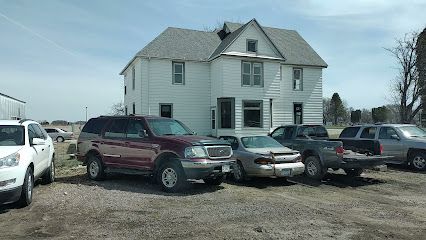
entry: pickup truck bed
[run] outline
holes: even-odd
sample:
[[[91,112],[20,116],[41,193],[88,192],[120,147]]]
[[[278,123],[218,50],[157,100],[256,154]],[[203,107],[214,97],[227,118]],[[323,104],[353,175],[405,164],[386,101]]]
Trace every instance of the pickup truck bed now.
[[[379,141],[367,139],[363,140],[355,140],[329,139],[327,131],[322,125],[290,125],[280,127],[274,130],[270,135],[284,146],[300,151],[302,155],[305,166],[305,172],[307,176],[316,179],[321,179],[326,173],[328,168],[343,168],[348,175],[355,176],[361,174],[362,170],[366,168],[371,168],[375,166],[382,165],[387,157],[380,156],[381,152],[381,146]]]

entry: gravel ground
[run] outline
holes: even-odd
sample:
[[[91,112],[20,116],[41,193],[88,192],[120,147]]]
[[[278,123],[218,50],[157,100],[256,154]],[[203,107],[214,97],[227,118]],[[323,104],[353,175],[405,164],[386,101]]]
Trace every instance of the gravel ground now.
[[[151,183],[150,179],[138,176],[116,174],[101,182],[90,181],[86,176],[84,167],[73,167],[66,169],[59,169],[57,181],[50,185],[36,185],[34,200],[30,207],[20,209],[13,205],[0,207],[0,239],[183,239],[423,239],[426,234],[426,173],[417,173],[401,168],[393,168],[385,172],[368,171],[358,178],[348,178],[341,172],[330,172],[322,182],[311,181],[302,177],[290,179],[254,179],[239,185],[229,182],[215,187],[207,186],[201,182],[191,182],[183,194],[169,194],[161,192],[158,186]]]

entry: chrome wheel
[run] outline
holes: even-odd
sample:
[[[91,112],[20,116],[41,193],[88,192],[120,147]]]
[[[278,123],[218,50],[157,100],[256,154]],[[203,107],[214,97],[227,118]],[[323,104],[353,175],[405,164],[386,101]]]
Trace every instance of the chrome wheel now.
[[[318,170],[314,162],[310,161],[312,162],[310,162],[307,164],[307,168],[308,174],[312,176],[316,175]]]
[[[162,178],[162,182],[165,187],[171,188],[175,186],[178,180],[176,171],[172,168],[167,168],[163,170],[161,180]]]
[[[412,160],[413,166],[417,169],[424,169],[426,165],[426,160],[421,156],[416,156],[415,158],[414,156],[413,162]]]
[[[31,174],[29,174],[28,177],[27,181],[28,181],[27,187],[26,192],[27,190],[27,197],[30,201],[32,199],[33,183],[33,179]]]
[[[99,167],[97,162],[96,161],[92,161],[90,164],[89,168],[89,172],[92,177],[95,178],[96,178],[96,177],[99,173]]]

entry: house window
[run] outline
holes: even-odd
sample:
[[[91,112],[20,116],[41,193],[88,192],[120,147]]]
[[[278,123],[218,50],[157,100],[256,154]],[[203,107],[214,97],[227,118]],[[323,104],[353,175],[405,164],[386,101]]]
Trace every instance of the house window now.
[[[216,128],[216,113],[215,109],[212,109],[211,112],[211,128],[214,129]]]
[[[127,88],[128,87],[124,86],[124,93],[126,96],[127,92]]]
[[[250,127],[261,128],[263,125],[263,121],[262,101],[243,101],[243,114],[244,112],[243,125],[245,127]]]
[[[133,109],[133,114],[136,114],[136,106],[134,102],[133,103],[132,107]]]
[[[129,107],[125,106],[125,115],[128,115],[128,108]]]
[[[218,119],[219,119],[219,128],[226,129],[231,129],[235,128],[235,99],[233,98],[219,98],[218,100],[218,104],[217,104],[219,108],[218,111],[220,115]]]
[[[134,91],[135,87],[135,68],[133,65],[132,70],[132,88]]]
[[[298,91],[302,91],[303,89],[303,70],[300,68],[294,68],[293,71],[293,89]]]
[[[173,62],[173,79],[172,83],[175,84],[179,84],[183,85],[185,81],[185,64],[181,62]]]
[[[163,117],[172,118],[173,114],[173,105],[171,104],[160,104],[160,116]]]
[[[257,40],[247,39],[247,51],[250,52],[257,52]]]
[[[262,63],[250,62],[242,62],[242,86],[255,86],[262,87],[263,85],[263,65]]]
[[[303,107],[301,103],[294,103],[294,124],[302,124],[303,122]]]

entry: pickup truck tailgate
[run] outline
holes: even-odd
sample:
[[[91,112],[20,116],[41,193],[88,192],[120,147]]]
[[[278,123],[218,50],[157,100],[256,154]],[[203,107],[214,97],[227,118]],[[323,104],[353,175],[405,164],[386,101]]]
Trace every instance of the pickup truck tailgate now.
[[[384,164],[384,160],[385,160],[391,157],[390,156],[386,156],[376,155],[369,156],[364,154],[356,153],[349,151],[349,153],[345,153],[343,156],[342,168],[369,168],[380,165]]]

